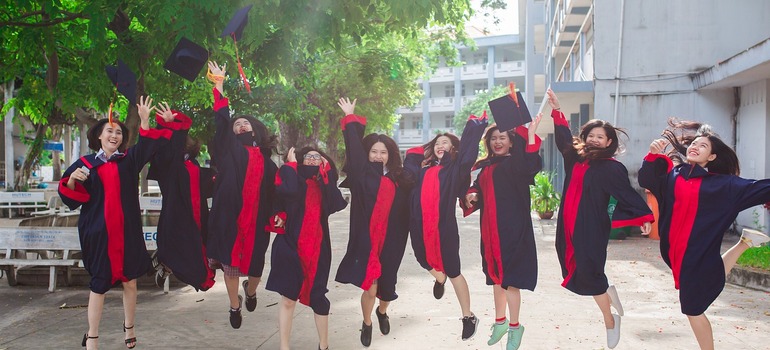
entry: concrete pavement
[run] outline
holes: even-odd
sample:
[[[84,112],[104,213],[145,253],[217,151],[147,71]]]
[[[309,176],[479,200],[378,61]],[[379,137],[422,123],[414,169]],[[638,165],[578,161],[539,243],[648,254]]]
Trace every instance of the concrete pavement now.
[[[437,301],[432,297],[432,277],[418,266],[409,245],[402,264],[398,288],[399,298],[390,306],[391,333],[386,336],[380,335],[375,317],[371,349],[504,349],[505,337],[497,346],[486,346],[490,326],[494,318],[492,288],[485,285],[479,252],[478,214],[459,220],[464,274],[470,286],[473,310],[481,321],[476,336],[468,341],[461,341],[460,309],[450,282],[443,298]],[[236,331],[229,326],[226,291],[220,276],[215,287],[206,292],[196,292],[190,287],[175,287],[166,295],[158,287],[140,287],[136,323],[139,349],[277,349],[279,344],[277,321],[279,294],[264,290],[264,280],[258,291],[259,303],[255,312],[245,312],[242,328]],[[618,349],[696,349],[697,345],[686,318],[679,310],[678,296],[670,272],[659,256],[658,242],[635,236],[625,241],[610,241],[606,272],[616,286],[625,310]],[[522,292],[521,322],[526,328],[521,349],[606,349],[606,336],[600,313],[592,298],[574,295],[560,286],[561,275],[554,247],[555,221],[535,219],[539,265],[538,285],[535,292]],[[5,279],[0,279],[0,349],[80,349],[80,342],[87,327],[87,287],[61,287],[54,293],[47,293],[45,285],[9,287]],[[770,294],[728,285],[707,313],[712,323],[717,349],[770,349]],[[331,349],[364,349],[358,340],[361,321],[359,298],[362,291],[351,285],[342,285],[331,280],[329,284],[331,307],[329,336]],[[123,314],[120,288],[108,293],[100,329],[100,349],[124,349],[122,327]],[[298,304],[293,325],[292,349],[317,349],[317,339],[311,308]],[[332,277],[346,249],[349,209],[331,217],[333,257]],[[269,263],[263,276],[268,275]]]

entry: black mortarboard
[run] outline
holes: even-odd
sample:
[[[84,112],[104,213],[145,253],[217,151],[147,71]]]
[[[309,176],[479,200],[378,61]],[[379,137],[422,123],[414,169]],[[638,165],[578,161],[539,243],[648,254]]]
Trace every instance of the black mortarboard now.
[[[129,107],[136,104],[136,99],[137,79],[135,74],[122,60],[118,59],[117,66],[106,66],[105,69],[108,76],[119,92],[129,100]]]
[[[192,82],[197,78],[208,59],[209,55],[206,49],[184,37],[182,37],[166,61],[163,67],[170,71],[179,75]]]
[[[511,130],[518,126],[525,124],[531,121],[531,116],[521,93],[517,91],[516,96],[517,101],[509,94],[499,98],[492,100],[488,102],[489,107],[495,122],[501,132]]]
[[[235,14],[227,25],[224,31],[222,32],[221,37],[230,36],[234,36],[236,41],[241,39],[243,31],[248,21],[248,13],[253,5],[249,5],[239,10],[239,11]]]

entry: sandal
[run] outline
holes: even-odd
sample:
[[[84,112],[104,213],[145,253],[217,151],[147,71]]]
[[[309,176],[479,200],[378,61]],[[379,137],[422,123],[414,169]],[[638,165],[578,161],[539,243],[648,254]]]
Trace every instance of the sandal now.
[[[135,347],[137,342],[137,338],[136,337],[132,337],[132,338],[125,339],[125,344],[128,349],[132,349]],[[126,327],[124,321],[123,328],[124,333],[126,333],[126,330],[135,328],[134,327],[134,325],[130,326],[131,327]],[[128,345],[132,343],[134,344],[132,345]]]
[[[81,342],[82,347],[86,347],[87,345],[87,341],[90,339],[98,339],[99,337],[100,336],[96,336],[92,337],[87,335],[89,334],[85,333],[83,337],[82,344]]]

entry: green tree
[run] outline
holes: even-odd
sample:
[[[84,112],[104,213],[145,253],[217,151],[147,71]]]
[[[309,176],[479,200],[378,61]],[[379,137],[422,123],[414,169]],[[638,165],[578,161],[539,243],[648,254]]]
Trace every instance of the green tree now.
[[[508,85],[495,86],[485,92],[476,95],[474,99],[466,104],[454,117],[454,124],[458,135],[462,134],[468,116],[472,114],[479,116],[486,111],[490,120],[490,124],[494,122],[494,118],[489,112],[488,101],[505,95],[509,93]]]

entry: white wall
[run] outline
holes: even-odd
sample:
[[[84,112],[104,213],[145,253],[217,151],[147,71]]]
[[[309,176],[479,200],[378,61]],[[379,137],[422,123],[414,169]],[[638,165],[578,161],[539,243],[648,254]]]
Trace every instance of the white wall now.
[[[770,28],[770,1],[758,0],[744,0],[731,2],[686,0],[675,1],[659,0],[626,0],[623,36],[617,125],[630,131],[627,154],[619,158],[628,168],[633,177],[638,169],[641,159],[648,150],[650,141],[658,136],[665,125],[667,117],[672,116],[708,122],[729,144],[733,143],[730,116],[733,110],[734,101],[732,89],[694,92],[690,74],[712,66],[767,38]],[[595,0],[594,15],[594,64],[595,78],[594,117],[613,121],[619,31],[620,27],[620,0]]]
[[[768,161],[768,150],[770,131],[770,122],[767,117],[769,112],[768,99],[770,92],[768,88],[770,80],[764,80],[741,87],[741,103],[738,115],[737,137],[738,141],[736,150],[741,166],[741,177],[753,179],[762,179],[770,177],[770,161]],[[768,212],[761,205],[741,213],[738,218],[739,225],[755,228],[759,225],[765,226],[763,230],[768,230],[767,222]],[[754,218],[757,213],[758,217]]]

